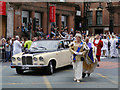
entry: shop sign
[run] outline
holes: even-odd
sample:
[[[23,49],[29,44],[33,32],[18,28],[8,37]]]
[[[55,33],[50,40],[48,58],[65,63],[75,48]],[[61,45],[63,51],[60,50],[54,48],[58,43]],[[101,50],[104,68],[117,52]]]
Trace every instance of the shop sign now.
[[[76,11],[76,15],[78,16],[81,16],[81,11]]]

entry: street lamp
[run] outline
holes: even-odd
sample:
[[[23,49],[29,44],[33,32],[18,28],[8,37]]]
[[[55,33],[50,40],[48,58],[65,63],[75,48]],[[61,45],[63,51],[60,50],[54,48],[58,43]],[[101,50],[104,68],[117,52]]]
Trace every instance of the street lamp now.
[[[98,5],[97,10],[102,10],[103,8],[101,4],[101,2],[99,2],[99,7]]]
[[[107,3],[107,7],[106,7],[109,12],[109,30],[111,34],[113,33],[114,21],[114,8],[112,4],[111,0],[109,0]]]

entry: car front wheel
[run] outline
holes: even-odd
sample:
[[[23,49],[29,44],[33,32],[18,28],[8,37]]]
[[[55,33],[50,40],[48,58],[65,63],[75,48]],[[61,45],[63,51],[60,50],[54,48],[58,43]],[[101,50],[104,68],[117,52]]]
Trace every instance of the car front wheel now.
[[[23,74],[23,70],[16,68],[16,73],[19,74]]]

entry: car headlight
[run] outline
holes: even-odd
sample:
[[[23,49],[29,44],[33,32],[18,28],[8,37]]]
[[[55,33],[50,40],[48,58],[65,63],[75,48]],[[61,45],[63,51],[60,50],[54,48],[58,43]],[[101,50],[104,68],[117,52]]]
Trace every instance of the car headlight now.
[[[43,57],[39,57],[39,60],[42,61],[44,60]]]
[[[16,58],[18,59],[16,60],[21,61],[21,58],[19,57]]]
[[[32,59],[35,61],[39,60],[35,57]]]
[[[16,61],[17,60],[13,57],[12,56],[12,61]]]

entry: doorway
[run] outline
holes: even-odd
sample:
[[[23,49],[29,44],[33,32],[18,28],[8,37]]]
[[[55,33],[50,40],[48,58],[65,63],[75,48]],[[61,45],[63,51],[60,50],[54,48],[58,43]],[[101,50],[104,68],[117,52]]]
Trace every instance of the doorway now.
[[[103,34],[103,29],[95,29],[95,34]]]
[[[81,26],[82,28],[81,23],[81,17],[77,16],[75,16],[75,30],[81,31]]]

